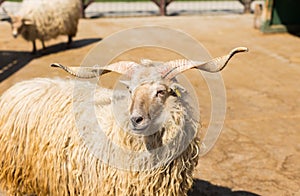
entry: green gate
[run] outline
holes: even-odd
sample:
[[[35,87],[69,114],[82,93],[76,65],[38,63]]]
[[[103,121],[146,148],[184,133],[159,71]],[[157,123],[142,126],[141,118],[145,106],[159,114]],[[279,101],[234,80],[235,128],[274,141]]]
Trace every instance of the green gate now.
[[[261,27],[262,31],[267,33],[272,32],[289,32],[296,33],[300,32],[300,0],[266,0],[265,3],[264,8],[263,23]]]

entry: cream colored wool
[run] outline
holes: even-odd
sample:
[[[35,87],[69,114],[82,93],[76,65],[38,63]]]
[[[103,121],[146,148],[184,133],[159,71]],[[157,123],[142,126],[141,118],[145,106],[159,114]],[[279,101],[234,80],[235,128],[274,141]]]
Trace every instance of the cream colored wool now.
[[[22,32],[22,36],[25,40],[29,41],[33,41],[37,39],[45,41],[58,37],[60,35],[67,35],[72,37],[76,36],[78,23],[81,16],[81,4],[80,0],[25,0],[22,4],[21,8],[16,15],[26,19],[30,19],[33,23],[33,25],[24,25],[25,30]]]
[[[126,171],[106,165],[90,153],[76,127],[75,117],[89,115],[91,109],[84,106],[74,109],[74,95],[77,100],[86,100],[91,93],[90,89],[94,87],[88,82],[79,80],[76,84],[76,91],[73,91],[74,82],[69,80],[37,78],[29,81],[18,83],[5,92],[0,99],[0,184],[1,188],[7,191],[8,195],[22,195],[26,194],[47,195],[113,195],[122,196],[151,195],[166,196],[172,195],[177,196],[186,195],[193,182],[193,170],[197,164],[199,155],[199,139],[195,138],[177,158],[165,166],[143,171]],[[172,111],[164,127],[164,133],[160,132],[154,135],[141,138],[126,132],[120,131],[110,111],[112,91],[107,89],[99,88],[95,94],[95,107],[100,111],[97,115],[99,123],[103,123],[103,128],[107,136],[115,142],[129,149],[140,150],[145,148],[144,142],[149,146],[156,147],[168,142],[174,136],[174,132],[190,131],[184,129],[188,124],[190,129],[195,129],[194,122],[186,122],[189,118],[183,107],[175,100],[169,101],[177,104],[175,108],[166,108]],[[87,131],[91,131],[88,126]]]

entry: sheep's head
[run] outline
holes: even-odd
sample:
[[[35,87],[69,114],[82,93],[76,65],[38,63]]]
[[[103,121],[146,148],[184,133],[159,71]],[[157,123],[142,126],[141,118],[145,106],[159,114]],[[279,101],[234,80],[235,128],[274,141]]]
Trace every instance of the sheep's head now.
[[[135,89],[131,91],[131,103],[129,108],[129,112],[131,125],[132,130],[138,132],[143,132],[148,129],[151,124],[151,121],[158,120],[162,111],[165,102],[168,96],[168,86],[158,81],[154,81],[152,82],[144,83],[140,85]]]
[[[178,89],[179,85],[171,80],[163,78],[161,73],[158,71],[160,66],[165,66],[161,63],[147,64],[145,65],[142,61],[141,66],[137,66],[133,71],[134,74],[129,81],[126,82],[122,81],[122,83],[126,85],[131,97],[129,106],[128,110],[129,110],[130,127],[133,132],[139,134],[145,134],[150,135],[154,133],[160,126],[164,121],[164,110],[166,106],[166,102],[170,96],[172,97],[176,97],[180,96]],[[147,63],[150,63],[149,59]]]
[[[140,64],[132,62],[123,61],[102,67],[67,67],[56,63],[51,65],[54,67],[59,67],[73,75],[80,78],[91,78],[99,76],[108,72],[113,71],[128,76],[131,80],[124,82],[127,87],[131,95],[131,102],[129,105],[129,121],[131,129],[134,133],[146,135],[150,135],[156,132],[164,120],[164,112],[165,104],[170,97],[175,98],[180,98],[182,93],[184,90],[182,86],[175,82],[175,77],[182,72],[189,69],[194,68],[210,72],[217,72],[223,69],[232,56],[237,53],[247,51],[247,48],[240,47],[233,50],[227,55],[213,59],[207,62],[203,62],[187,60],[177,60],[164,63],[153,62],[149,60],[143,60]]]

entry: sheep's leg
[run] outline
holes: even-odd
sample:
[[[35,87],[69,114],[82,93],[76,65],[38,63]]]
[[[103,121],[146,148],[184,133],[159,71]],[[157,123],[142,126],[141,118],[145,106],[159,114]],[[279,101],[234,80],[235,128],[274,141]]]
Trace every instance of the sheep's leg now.
[[[36,52],[36,43],[34,39],[32,42],[33,47],[32,54],[35,54]]]
[[[66,48],[70,48],[71,46],[72,40],[72,36],[70,35],[68,35],[68,40]]]
[[[45,45],[44,40],[41,40],[43,50],[46,49]]]
[[[68,35],[68,40],[67,44],[70,45],[72,42],[72,36],[70,35]]]

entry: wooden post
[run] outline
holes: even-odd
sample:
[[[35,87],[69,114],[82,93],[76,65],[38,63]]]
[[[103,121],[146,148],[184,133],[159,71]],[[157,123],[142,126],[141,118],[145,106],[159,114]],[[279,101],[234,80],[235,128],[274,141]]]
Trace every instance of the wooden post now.
[[[158,6],[160,11],[160,15],[165,16],[167,15],[167,6],[174,0],[150,0],[153,2]]]
[[[255,0],[238,0],[244,7],[244,13],[251,13],[251,3]]]
[[[0,6],[4,1],[6,0],[0,0]]]
[[[81,9],[82,13],[82,18],[85,18],[85,10],[88,6],[94,2],[94,0],[88,0],[85,4],[85,0],[81,0],[82,8],[81,6],[82,11]]]
[[[167,0],[161,0],[160,5],[160,15],[165,16],[166,14],[166,3],[165,5],[166,1]]]

